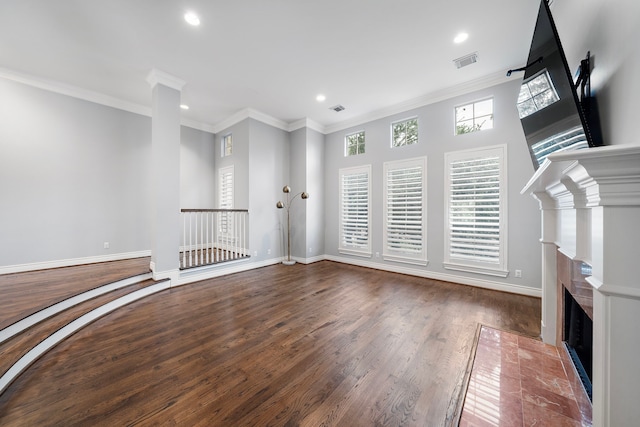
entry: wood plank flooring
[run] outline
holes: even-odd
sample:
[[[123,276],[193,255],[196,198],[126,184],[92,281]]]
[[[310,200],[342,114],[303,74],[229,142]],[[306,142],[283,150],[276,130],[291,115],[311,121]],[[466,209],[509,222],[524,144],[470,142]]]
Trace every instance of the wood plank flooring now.
[[[27,369],[0,397],[0,426],[92,425],[323,426],[365,426],[380,425],[443,426],[458,402],[458,394],[466,369],[478,322],[531,336],[539,335],[541,300],[324,261],[308,265],[272,266],[175,288],[133,303],[101,318],[63,342]]]
[[[150,257],[142,257],[123,260],[36,271],[0,275],[0,330],[42,309],[85,291],[126,278],[149,272]]]

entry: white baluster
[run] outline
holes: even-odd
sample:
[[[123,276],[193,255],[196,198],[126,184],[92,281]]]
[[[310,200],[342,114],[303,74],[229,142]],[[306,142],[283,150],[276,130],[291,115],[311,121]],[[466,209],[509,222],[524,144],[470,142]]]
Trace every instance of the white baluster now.
[[[198,246],[200,246],[200,265],[204,264],[204,260],[202,257],[204,254],[202,252],[202,226],[203,225],[202,220],[202,212],[198,212],[198,220],[200,223],[200,239],[198,239]]]
[[[246,212],[242,212],[242,223],[243,227],[242,234],[242,255],[244,258],[247,254],[246,253],[246,221],[247,219]]]
[[[220,258],[219,247],[220,247],[219,242],[219,238],[220,232],[219,234],[220,220],[220,212],[216,212],[215,214],[216,218],[216,245],[216,262],[220,262]]]
[[[205,218],[206,230],[205,235],[204,250],[206,251],[205,256],[205,263],[207,264],[211,263],[209,261],[209,246],[208,242],[209,236],[209,212],[204,212]]]
[[[183,247],[182,258],[182,268],[186,268],[186,254],[185,250],[186,240],[186,213],[182,212],[181,214],[183,218],[183,242],[182,249]]]

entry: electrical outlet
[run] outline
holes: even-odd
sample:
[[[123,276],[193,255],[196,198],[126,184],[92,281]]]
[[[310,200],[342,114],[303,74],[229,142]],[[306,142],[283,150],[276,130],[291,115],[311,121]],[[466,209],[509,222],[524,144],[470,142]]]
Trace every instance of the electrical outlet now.
[[[312,251],[312,247],[309,247],[309,253],[312,253],[313,249]]]
[[[522,270],[515,270],[515,277],[518,278],[522,278]]]
[[[271,249],[267,249],[267,254],[270,255],[271,253]]]
[[[258,253],[257,251],[254,251],[253,255],[255,256],[253,257],[257,257]]]
[[[103,248],[105,249],[109,249],[110,245],[109,242],[104,242],[103,244]]]
[[[375,253],[376,258],[379,258],[380,257],[380,253],[378,252]]]

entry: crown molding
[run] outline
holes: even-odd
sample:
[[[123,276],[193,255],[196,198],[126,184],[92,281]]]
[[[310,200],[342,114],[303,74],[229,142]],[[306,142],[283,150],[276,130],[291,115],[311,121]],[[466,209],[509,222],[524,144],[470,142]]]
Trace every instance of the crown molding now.
[[[285,131],[289,131],[289,124],[281,120],[255,109],[250,108],[246,108],[237,112],[223,121],[219,122],[212,127],[213,133],[219,133],[232,126],[246,119],[250,118],[271,126]]]
[[[4,68],[0,68],[0,77],[9,80],[48,91],[110,107],[145,116],[151,116],[152,111],[151,107],[138,104],[126,101],[100,93],[80,88],[76,86],[65,84],[54,80],[46,79]]]
[[[288,129],[291,132],[302,128],[306,128],[311,129],[318,132],[322,134],[326,134],[326,127],[323,125],[311,119],[307,118],[302,119],[298,120],[289,124]]]
[[[154,68],[149,73],[147,77],[147,81],[153,89],[157,84],[161,84],[168,87],[176,90],[180,92],[186,83],[185,81],[180,79],[177,77],[170,74]]]
[[[148,117],[152,116],[152,107],[134,103],[100,93],[80,88],[76,86],[65,84],[54,80],[46,79],[4,68],[0,67],[0,78],[66,96],[108,107]],[[181,125],[203,131],[214,133],[214,126],[210,124],[187,119],[181,119]]]
[[[322,134],[328,134],[418,108],[441,101],[506,82],[503,71],[488,76],[441,90],[345,121],[331,125],[324,125],[309,118],[305,118],[289,123],[252,108],[246,108],[215,124],[205,123],[187,119],[181,119],[182,125],[199,130],[212,133],[218,133],[248,118],[256,120],[279,129],[289,132],[306,127]],[[93,91],[47,79],[42,78],[0,67],[0,78],[6,79],[60,94],[106,106],[141,115],[151,117],[152,113],[151,107],[134,103]],[[180,91],[184,85],[184,81],[154,68],[146,78],[153,88],[157,82]]]
[[[182,118],[181,121],[181,125],[194,129],[210,133],[215,134],[215,128],[213,125],[205,123],[200,122],[193,120]]]
[[[334,124],[325,127],[325,133],[328,134],[364,124],[372,121],[377,120],[449,99],[475,91],[484,89],[513,80],[516,77],[506,78],[504,72],[500,71],[471,81],[459,84],[440,90],[375,111],[358,117]]]

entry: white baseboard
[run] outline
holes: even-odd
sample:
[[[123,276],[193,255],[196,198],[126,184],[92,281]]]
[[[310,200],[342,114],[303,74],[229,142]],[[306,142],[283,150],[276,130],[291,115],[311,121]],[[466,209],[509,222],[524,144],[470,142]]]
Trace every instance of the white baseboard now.
[[[272,265],[278,264],[282,262],[282,258],[275,258],[256,262],[250,262],[250,259],[241,259],[237,261],[233,261],[225,262],[223,267],[219,264],[186,270],[180,271],[179,278],[171,286],[179,286],[199,281],[227,275]]]
[[[30,263],[5,266],[0,267],[0,274],[5,274],[39,270],[81,265],[104,262],[121,260],[133,258],[147,257],[151,256],[151,250],[146,250],[144,251],[132,252],[77,258]]]
[[[326,255],[322,259],[348,264],[386,271],[443,281],[472,286],[522,295],[541,298],[543,290],[524,286],[468,277],[430,271],[408,267],[377,263],[359,259],[346,258],[338,256]]]
[[[482,279],[424,270],[416,268],[371,262],[366,260],[330,255],[321,255],[309,258],[292,258],[297,262],[304,264],[309,264],[323,260],[327,260],[381,270],[478,287],[488,289],[541,298],[543,290],[530,287]],[[172,286],[178,286],[198,281],[277,264],[282,262],[283,258],[279,257],[252,263],[250,259],[242,259],[237,261],[231,261],[223,266],[218,265],[180,271],[179,275],[170,275]],[[0,274],[4,274],[69,266],[151,256],[151,250],[99,256],[43,262],[0,267]]]
[[[327,259],[325,255],[321,255],[309,258],[304,258],[292,257],[293,260],[302,264],[309,264],[321,261]]]

